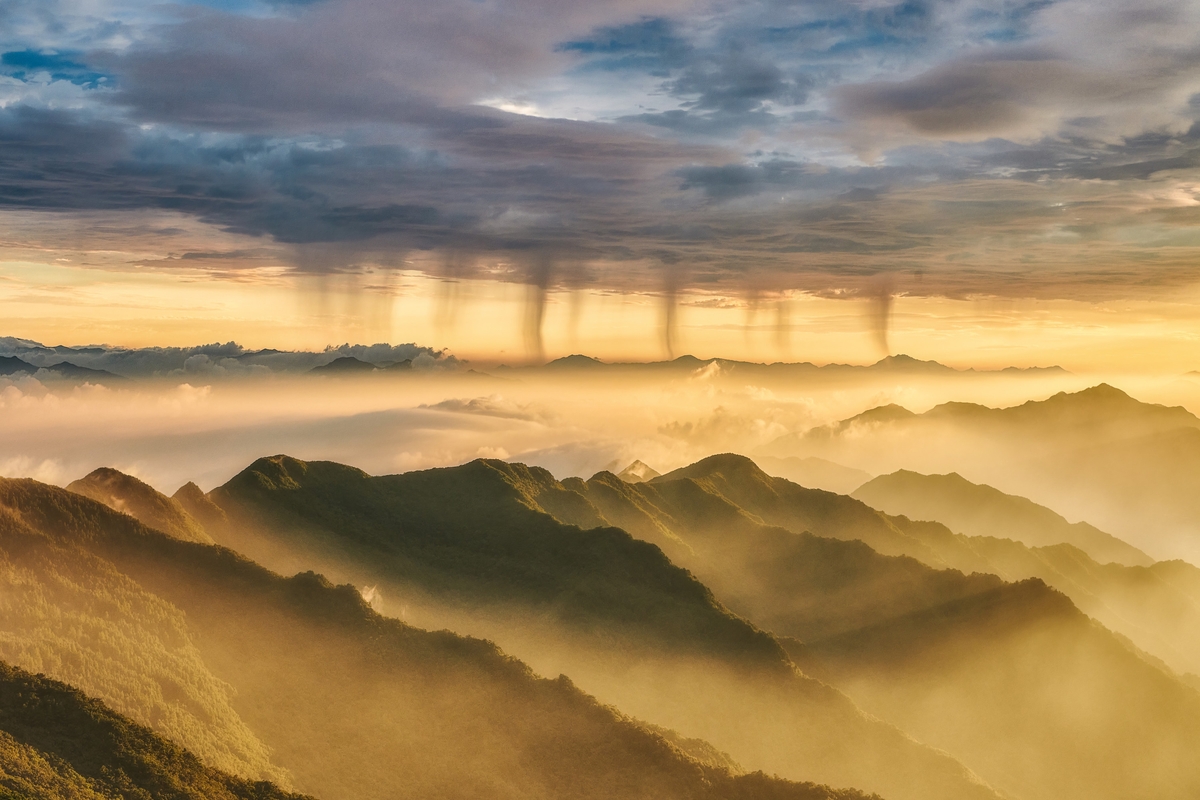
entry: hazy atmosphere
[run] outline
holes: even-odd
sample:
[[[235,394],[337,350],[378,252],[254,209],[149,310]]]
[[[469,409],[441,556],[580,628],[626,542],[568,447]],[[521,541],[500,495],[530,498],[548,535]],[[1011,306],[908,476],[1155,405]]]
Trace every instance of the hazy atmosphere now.
[[[0,797],[252,800],[1195,800],[1200,784],[1200,127],[1200,3],[1075,0],[605,0],[585,4],[533,0],[0,0]]]

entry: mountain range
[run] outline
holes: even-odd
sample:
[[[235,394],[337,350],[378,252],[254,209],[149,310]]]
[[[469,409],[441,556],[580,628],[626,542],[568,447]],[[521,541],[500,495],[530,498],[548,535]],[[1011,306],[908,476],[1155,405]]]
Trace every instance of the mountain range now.
[[[660,476],[649,470],[560,480],[536,467],[485,459],[455,467],[376,477],[337,463],[263,457],[210,493],[189,482],[170,497],[115,469],[97,469],[65,490],[28,480],[0,479],[0,658],[17,678],[37,671],[92,709],[175,751],[158,771],[273,798],[295,790],[318,798],[477,797],[855,798],[868,791],[887,798],[1058,800],[1193,797],[1200,789],[1192,743],[1200,736],[1199,573],[1186,562],[1162,562],[1096,527],[1073,525],[1047,509],[957,476],[883,475],[846,496],[770,476],[747,457],[724,453]],[[38,732],[18,734],[0,713],[0,731],[18,741],[8,757],[0,734],[0,775],[37,775],[49,787],[70,784],[103,794],[114,771],[58,757]]]
[[[957,473],[973,483],[985,484],[1044,505],[1069,518],[1084,519],[1159,559],[1181,557],[1195,560],[1200,554],[1200,497],[1193,489],[1193,476],[1200,473],[1200,419],[1183,408],[1144,403],[1106,383],[1075,393],[1066,393],[1008,408],[994,408],[968,403],[945,403],[918,415],[896,405],[881,406],[842,421],[782,436],[755,455],[778,457],[820,457],[853,467],[869,465],[875,473],[905,470],[926,474]]]
[[[816,779],[898,796],[934,796],[934,790],[889,776],[883,782],[850,760],[834,768],[829,745],[860,723],[831,699],[799,705],[791,694],[814,676],[844,691],[860,708],[954,757],[993,789],[1013,798],[1125,797],[1130,791],[1184,797],[1198,779],[1178,743],[1197,733],[1197,692],[1174,668],[1092,621],[1046,582],[959,571],[948,562],[972,551],[972,542],[937,523],[889,516],[857,500],[771,478],[742,456],[717,456],[642,483],[630,484],[609,473],[559,482],[540,470],[481,460],[462,467],[374,478],[348,468],[279,457],[261,460],[207,497],[195,516],[222,514],[225,521],[213,537],[265,561],[295,559],[382,590],[384,607],[426,626],[439,624],[489,637],[542,672],[562,671],[600,698],[647,720],[711,742],[746,767],[777,771],[818,752],[811,741],[772,751],[789,721],[820,718],[826,747]],[[671,565],[684,566],[712,592],[705,603],[657,587],[678,586]],[[803,670],[767,692],[780,657],[768,640]],[[1105,719],[1106,736],[1076,746],[1081,719]],[[954,694],[955,714],[929,714],[943,698],[920,687]],[[872,746],[857,727],[857,752],[888,753],[880,734]],[[662,571],[631,566],[652,553],[662,553]],[[1130,690],[1150,698],[1144,708],[1120,699]],[[683,660],[704,659],[700,678]],[[627,544],[596,550],[619,533]],[[1146,758],[1159,759],[1152,773],[1137,766]],[[962,796],[970,782],[941,789]],[[1004,670],[983,670],[981,663],[1008,664]],[[519,549],[537,538],[534,557]],[[626,531],[654,548],[642,551]],[[815,685],[801,693],[821,697]]]
[[[225,548],[171,537],[86,497],[27,480],[0,480],[0,524],[7,600],[0,653],[10,663],[66,681],[194,752],[207,764],[223,762],[231,773],[252,781],[270,780],[323,798],[516,797],[821,798],[848,800],[859,794],[733,770],[702,743],[649,727],[597,703],[563,678],[544,680],[488,642],[449,633],[426,632],[378,615],[354,586],[335,586],[310,571],[285,579]],[[34,734],[20,734],[20,720],[3,714],[0,729],[25,742],[53,737],[54,714]],[[211,796],[154,790],[149,797]],[[252,797],[271,797],[273,789],[264,785]]]

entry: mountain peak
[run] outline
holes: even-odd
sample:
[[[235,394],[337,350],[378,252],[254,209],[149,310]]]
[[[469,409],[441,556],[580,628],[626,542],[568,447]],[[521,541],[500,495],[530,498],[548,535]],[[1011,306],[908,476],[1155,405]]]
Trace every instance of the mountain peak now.
[[[327,461],[316,461],[308,462],[283,454],[259,458],[232,479],[227,485],[246,482],[252,482],[267,490],[286,489],[298,489],[311,474],[326,479],[344,480],[367,478],[368,474],[356,468]]]
[[[342,374],[346,373],[369,372],[378,369],[375,365],[352,356],[342,356],[322,365],[314,367],[308,372],[317,374],[328,373]]]
[[[916,370],[938,372],[957,372],[958,370],[935,361],[927,361],[918,359],[905,354],[890,355],[871,365],[871,369],[888,370]]]
[[[202,525],[193,518],[178,501],[169,498],[139,479],[110,467],[101,467],[66,486],[68,490],[104,504],[117,511],[128,514],[146,525],[183,540],[207,543],[212,543],[212,539],[205,531]]]
[[[733,453],[723,453],[709,456],[694,463],[653,479],[653,481],[675,480],[685,478],[702,478],[720,475],[726,478],[753,476],[768,477],[751,458]]]
[[[548,368],[560,369],[565,368],[569,369],[588,368],[600,366],[604,366],[604,362],[592,357],[581,354],[574,354],[556,359],[549,362],[545,365]]]
[[[640,460],[635,460],[616,476],[627,483],[639,483],[648,481],[660,476],[662,474]]]

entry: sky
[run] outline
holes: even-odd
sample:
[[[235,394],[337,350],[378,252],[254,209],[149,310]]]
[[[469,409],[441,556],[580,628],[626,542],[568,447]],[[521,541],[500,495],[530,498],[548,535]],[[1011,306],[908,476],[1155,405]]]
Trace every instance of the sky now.
[[[573,4],[543,0],[214,0],[202,4],[131,0],[0,0],[0,303],[10,335],[63,344],[181,345],[235,338],[246,346],[308,348],[345,342],[418,342],[484,361],[536,361],[578,350],[609,358],[654,358],[686,352],[760,360],[870,361],[900,351],[961,366],[1046,365],[1183,372],[1200,366],[1200,306],[1193,266],[1200,253],[1200,3],[970,0],[915,2],[612,0]]]

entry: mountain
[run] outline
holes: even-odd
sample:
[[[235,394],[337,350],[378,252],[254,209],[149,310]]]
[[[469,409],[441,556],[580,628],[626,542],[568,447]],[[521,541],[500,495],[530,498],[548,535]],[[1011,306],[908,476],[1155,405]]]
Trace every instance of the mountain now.
[[[102,384],[109,383],[121,384],[128,383],[129,379],[106,370],[84,367],[65,360],[47,366],[43,368],[52,375],[61,379]]]
[[[872,478],[870,473],[838,464],[824,459],[814,457],[802,458],[791,457],[779,458],[768,456],[758,456],[753,459],[764,471],[773,476],[784,478],[792,482],[806,487],[828,491],[840,494],[849,494]]]
[[[1142,403],[1110,385],[1102,384],[1086,390],[999,409],[968,403],[946,403],[919,415],[896,406],[885,406],[837,423],[783,436],[762,449],[762,456],[820,457],[885,473],[902,469],[927,474],[957,473],[974,483],[983,483],[1051,508],[1061,515],[1087,520],[1156,558],[1185,558],[1200,562],[1200,495],[1193,491],[1191,476],[1200,473],[1200,419],[1183,408]]]
[[[19,358],[14,356],[0,356],[0,375],[10,375],[23,372],[31,375],[35,373],[38,368]]]
[[[110,468],[98,468],[83,478],[68,484],[67,489],[102,503],[115,510],[127,513],[149,526],[185,540],[209,543],[213,541],[204,529],[178,501],[164,496],[147,484],[134,477]]]
[[[95,383],[121,383],[128,381],[123,377],[107,371],[82,367],[68,361],[62,361],[42,367],[35,365],[15,356],[0,356],[0,375],[11,375],[21,373],[33,375],[42,369],[52,377],[66,380],[81,381]]]
[[[195,521],[204,528],[218,529],[227,524],[227,517],[223,511],[205,495],[198,485],[190,481],[179,488],[171,498]],[[154,517],[135,514],[133,515],[150,527],[157,527],[152,524]]]
[[[643,482],[659,476],[661,474],[640,460],[635,460],[619,473],[618,477],[627,482],[634,483]]]
[[[604,362],[588,356],[580,354],[574,354],[553,360],[544,365],[545,369],[586,369],[595,367],[604,366]]]
[[[1069,798],[1195,797],[1200,789],[1193,743],[1200,732],[1200,694],[1141,653],[1088,618],[1066,598],[1034,579],[851,633],[794,648],[793,653],[804,668],[842,688],[869,711],[962,758],[1009,796],[1038,800]]]
[[[205,765],[190,752],[118,714],[100,702],[63,683],[0,663],[0,798],[36,800],[87,800],[116,797],[161,798],[204,798],[208,800],[304,800],[300,797],[266,782],[253,782],[223,773]]]
[[[711,364],[718,366],[720,370],[744,376],[798,378],[844,378],[854,376],[869,376],[881,374],[917,377],[936,377],[1006,375],[1028,375],[1047,376],[1070,375],[1059,366],[1022,368],[1010,367],[999,370],[958,369],[933,361],[922,360],[903,354],[886,357],[872,364],[863,365],[835,364],[816,365],[810,362],[787,363],[783,362],[768,363],[750,362],[716,358],[704,359],[688,354],[668,361],[652,362],[606,362],[581,354],[574,354],[553,360],[544,365],[519,367],[502,366],[503,370],[530,373],[543,371],[634,372],[660,371],[665,372],[693,371]]]
[[[328,363],[311,368],[308,372],[318,374],[337,374],[371,372],[377,370],[375,365],[352,356],[342,356],[334,359]]]
[[[566,480],[612,521],[657,542],[704,581],[726,605],[779,636],[802,669],[846,691],[873,714],[950,753],[1007,795],[1020,798],[1187,797],[1200,777],[1179,746],[1200,724],[1194,689],[1160,661],[1089,619],[1066,597],[1038,580],[1010,583],[982,573],[997,563],[1017,573],[1004,577],[1021,581],[1031,562],[1046,565],[1074,554],[1076,566],[1057,574],[1093,615],[1138,633],[1142,642],[1162,646],[1170,621],[1177,654],[1195,653],[1200,620],[1193,607],[1200,587],[1183,563],[1138,582],[1147,567],[1099,566],[1070,545],[1035,550],[1017,542],[957,536],[941,525],[882,514],[854,499],[799,487],[768,476],[744,457],[721,454],[643,484],[628,485],[603,472],[586,482]],[[879,555],[862,542],[904,546],[908,538],[928,547],[923,553],[977,574],[930,567],[911,558]],[[1154,730],[1144,743],[1122,733],[1076,735],[1088,718],[1102,719],[1117,731]],[[1157,759],[1155,770],[1141,775],[1143,759]],[[1124,577],[1099,574],[1123,569]]]
[[[958,570],[991,572],[1013,581],[1037,578],[1067,595],[1081,610],[1183,673],[1200,674],[1200,569],[1184,562],[1154,562],[1146,555],[1085,523],[1069,523],[1058,515],[1023,498],[1006,495],[990,487],[970,483],[958,475],[928,476],[902,471],[878,478],[862,487],[855,496],[878,507],[920,519],[940,521],[967,535],[955,536],[965,548],[938,551]],[[909,523],[911,533],[936,527],[927,523]]]
[[[734,455],[718,455],[644,484],[626,485],[610,473],[600,473],[586,482],[569,479],[563,485],[581,494],[608,519],[640,537],[657,543],[676,561],[701,578],[729,607],[776,634],[807,640],[861,628],[912,610],[927,608],[994,588],[1001,582],[992,575],[965,576],[954,571],[932,569],[914,558],[882,556],[867,543],[926,550],[932,560],[938,557],[918,540],[909,539],[880,513],[853,499],[801,487],[767,476],[748,459]]]
[[[323,571],[382,592],[382,608],[424,627],[443,627],[492,639],[542,674],[566,673],[587,691],[637,717],[711,743],[748,768],[833,785],[852,786],[898,798],[995,797],[963,767],[908,740],[899,731],[866,718],[840,694],[796,672],[777,640],[731,613],[713,598],[712,592],[653,545],[609,525],[594,505],[544,470],[483,459],[459,467],[374,477],[345,466],[279,457],[261,459],[207,496],[227,514],[228,525],[211,533],[219,541],[287,572],[319,565]]]
[[[542,679],[489,642],[417,629],[375,613],[354,586],[335,586],[312,572],[285,579],[225,548],[170,537],[88,498],[33,481],[0,479],[0,576],[6,600],[0,608],[4,657],[13,662],[34,661],[49,674],[94,675],[102,690],[136,706],[130,686],[141,682],[158,707],[138,712],[150,727],[171,737],[233,743],[219,723],[221,696],[243,729],[270,755],[270,768],[306,792],[330,800],[401,798],[605,798],[652,797],[706,800],[854,800],[860,793],[778,780],[759,773],[733,774],[726,767],[688,757],[682,748],[711,753],[681,737],[661,735],[582,694],[567,678]],[[157,647],[169,663],[187,664],[170,678],[157,672]],[[195,685],[209,686],[216,694],[194,695]],[[81,730],[79,719],[61,717],[71,730]],[[172,730],[171,715],[191,722]],[[149,796],[214,796],[203,792]]]
[[[878,477],[861,486],[851,495],[887,513],[923,520],[935,520],[966,536],[984,536],[1013,539],[1033,547],[1068,543],[1082,550],[1098,562],[1148,566],[1154,561],[1143,552],[1085,522],[1071,523],[1051,510],[1024,498],[1006,494],[989,486],[971,483],[957,474],[927,475],[902,470]]]
[[[278,458],[263,460],[208,496],[228,513],[230,535],[274,558],[307,548],[307,558],[336,562],[349,576],[399,596],[400,613],[491,636],[542,672],[564,671],[602,699],[649,721],[710,742],[750,768],[792,769],[802,760],[818,779],[855,774],[847,783],[894,796],[913,796],[915,784],[896,781],[897,767],[888,761],[891,783],[863,774],[862,766],[813,758],[817,744],[785,732],[815,725],[830,745],[854,725],[831,701],[799,705],[793,693],[808,682],[780,684],[753,659],[726,643],[691,641],[695,623],[682,630],[666,623],[682,611],[653,600],[660,579],[609,552],[601,558],[574,555],[569,543],[617,526],[650,543],[705,582],[720,603],[774,634],[804,669],[862,701],[870,713],[947,752],[1009,797],[1070,800],[1135,796],[1188,797],[1200,770],[1178,754],[1200,729],[1195,690],[1164,664],[1079,612],[1070,599],[1039,581],[1008,583],[993,575],[945,569],[951,559],[982,558],[969,540],[939,525],[886,515],[857,500],[771,478],[745,457],[725,454],[634,485],[609,473],[558,482],[545,471],[485,460],[454,468],[374,478],[350,469]],[[955,688],[955,711],[937,724],[936,695],[924,690],[930,709],[889,696],[944,684]],[[1119,733],[1076,741],[1076,727],[1091,714],[1124,730],[1153,729],[1143,743]],[[449,613],[428,602],[429,585],[453,588],[442,599],[479,598]],[[874,734],[857,745],[857,755],[886,752]],[[528,552],[519,559],[530,571],[519,578],[504,558]],[[562,598],[558,575],[571,575],[574,597]],[[1156,749],[1165,755],[1150,772],[1143,766]],[[959,728],[974,724],[980,733],[956,738]],[[919,796],[967,790],[944,785]],[[955,647],[957,640],[979,642],[975,649]],[[1146,697],[1146,705],[1128,704],[1126,696]],[[599,561],[582,577],[578,564]],[[984,670],[979,658],[1005,668]]]

